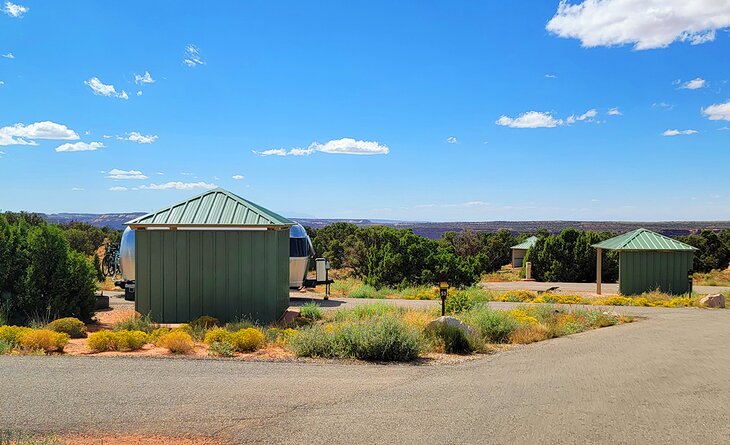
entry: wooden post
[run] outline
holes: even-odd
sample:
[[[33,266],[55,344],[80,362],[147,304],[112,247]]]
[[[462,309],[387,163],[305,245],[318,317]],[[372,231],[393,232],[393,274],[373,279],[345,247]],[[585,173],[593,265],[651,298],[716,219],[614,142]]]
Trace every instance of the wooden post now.
[[[597,289],[596,293],[600,296],[602,292],[601,288],[602,280],[602,248],[597,248],[596,279]]]

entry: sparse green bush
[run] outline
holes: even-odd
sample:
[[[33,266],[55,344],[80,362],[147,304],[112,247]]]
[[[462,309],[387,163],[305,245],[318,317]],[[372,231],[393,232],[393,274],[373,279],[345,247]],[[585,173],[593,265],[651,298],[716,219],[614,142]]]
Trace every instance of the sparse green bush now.
[[[66,443],[54,437],[41,437],[33,436],[22,433],[14,433],[0,430],[0,445],[67,445]]]
[[[447,297],[445,303],[445,311],[450,314],[457,314],[465,312],[486,301],[486,297],[483,291],[476,288],[467,288],[451,292]]]
[[[152,321],[150,315],[139,315],[135,314],[135,315],[119,321],[113,324],[112,330],[117,331],[123,330],[132,331],[141,331],[149,334],[153,331],[158,328],[158,325]]]
[[[420,340],[418,331],[408,326],[396,317],[392,316],[383,316],[369,319],[365,321],[347,323],[334,327],[315,326],[302,330],[290,339],[289,346],[297,355],[313,357],[342,358],[354,358],[373,361],[410,361],[416,359],[420,353],[422,345]]]
[[[225,329],[231,332],[236,332],[242,329],[248,328],[255,327],[255,323],[248,319],[244,318],[240,318],[236,320],[225,325]]]
[[[377,302],[376,303],[357,305],[350,309],[346,309],[335,311],[332,317],[333,321],[339,322],[347,320],[362,320],[389,315],[394,315],[403,311],[394,304]]]
[[[47,328],[56,332],[66,333],[72,338],[84,338],[86,335],[86,325],[80,320],[73,317],[67,317],[65,318],[57,319],[48,324]]]
[[[204,315],[190,322],[189,325],[194,329],[202,327],[202,328],[209,329],[221,326],[220,322],[217,318],[209,316]]]
[[[437,347],[447,353],[465,354],[471,352],[476,349],[473,343],[463,331],[456,327],[444,323],[440,323],[426,329],[425,333],[430,339],[436,343]]]
[[[323,312],[319,305],[315,302],[309,302],[300,307],[300,317],[307,320],[307,321],[312,322],[319,320],[323,317]]]
[[[346,297],[353,298],[381,299],[385,298],[385,294],[383,290],[378,290],[372,286],[367,284],[363,284],[350,292]]]
[[[507,312],[503,311],[495,311],[483,305],[463,314],[464,322],[477,330],[485,341],[491,343],[503,343],[507,342],[511,333],[519,327],[519,322]]]
[[[0,340],[0,355],[3,355],[8,353],[12,351],[13,347],[13,345],[9,342],[5,340],[1,339]]]
[[[215,341],[209,345],[209,355],[223,357],[233,357],[235,352],[235,348],[232,344],[227,341]]]

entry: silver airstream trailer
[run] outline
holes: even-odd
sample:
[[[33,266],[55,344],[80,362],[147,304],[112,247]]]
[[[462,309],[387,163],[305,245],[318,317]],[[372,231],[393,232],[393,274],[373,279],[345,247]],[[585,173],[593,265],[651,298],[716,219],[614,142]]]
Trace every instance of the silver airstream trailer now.
[[[299,224],[295,224],[290,229],[290,279],[289,284],[290,288],[299,288],[303,286],[306,276],[310,259],[314,254],[313,245],[303,226]],[[130,300],[134,300],[135,284],[135,232],[128,226],[124,231],[121,240],[119,252],[119,264],[123,280],[115,283],[125,289],[125,299]]]
[[[303,226],[299,224],[295,224],[290,229],[290,288],[299,288],[303,286],[311,257],[314,253],[312,243]]]

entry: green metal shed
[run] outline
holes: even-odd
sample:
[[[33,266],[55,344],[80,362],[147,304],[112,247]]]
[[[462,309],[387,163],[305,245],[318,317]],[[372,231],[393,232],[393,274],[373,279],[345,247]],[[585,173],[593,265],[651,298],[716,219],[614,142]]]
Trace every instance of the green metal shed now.
[[[538,239],[536,236],[531,236],[525,240],[521,243],[511,247],[512,257],[512,268],[521,268],[523,265],[524,258],[526,254],[527,250],[534,246]]]
[[[135,233],[136,310],[143,314],[149,313],[154,320],[165,323],[178,323],[187,322],[203,315],[213,316],[224,322],[243,317],[264,322],[270,322],[279,319],[289,306],[289,229],[294,222],[223,189],[213,189],[182,202],[138,218],[127,223]]]
[[[658,289],[664,292],[672,294],[682,294],[690,291],[691,287],[689,279],[689,274],[692,268],[694,252],[698,249],[660,234],[641,228],[593,245],[597,250],[597,293],[601,294],[601,267],[602,249],[619,251],[619,292],[624,295],[634,295]]]

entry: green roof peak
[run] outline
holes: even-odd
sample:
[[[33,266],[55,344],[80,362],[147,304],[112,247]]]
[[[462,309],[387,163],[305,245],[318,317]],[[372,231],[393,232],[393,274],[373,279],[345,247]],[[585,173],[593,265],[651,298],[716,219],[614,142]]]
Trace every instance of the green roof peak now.
[[[214,188],[186,200],[140,217],[126,223],[131,226],[186,226],[249,227],[290,227],[294,222],[222,188]]]
[[[640,228],[609,239],[594,245],[591,247],[610,250],[623,251],[693,251],[697,249],[689,245],[668,237],[643,228]]]

